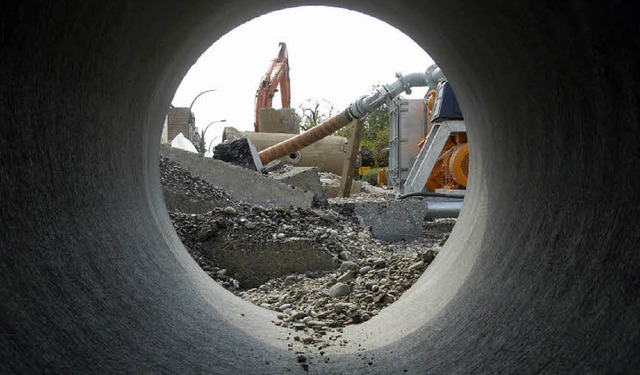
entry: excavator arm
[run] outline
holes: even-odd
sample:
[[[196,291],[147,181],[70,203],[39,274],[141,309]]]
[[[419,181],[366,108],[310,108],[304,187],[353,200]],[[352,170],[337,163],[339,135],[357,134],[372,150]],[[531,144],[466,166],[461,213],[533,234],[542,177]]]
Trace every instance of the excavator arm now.
[[[262,108],[272,108],[272,100],[279,85],[280,88],[281,100],[283,108],[290,108],[290,86],[289,73],[288,54],[285,42],[279,42],[280,49],[277,58],[273,59],[267,71],[260,82],[259,87],[256,93],[255,104],[255,117],[254,128],[255,132],[259,132],[259,110]]]

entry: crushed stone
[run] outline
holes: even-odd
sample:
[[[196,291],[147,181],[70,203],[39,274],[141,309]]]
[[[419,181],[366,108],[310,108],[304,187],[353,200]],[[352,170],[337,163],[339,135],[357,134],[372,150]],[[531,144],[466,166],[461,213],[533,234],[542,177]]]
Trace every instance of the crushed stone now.
[[[360,227],[357,219],[344,206],[359,200],[378,200],[385,199],[379,191],[372,193],[363,192],[351,198],[331,198],[327,207],[307,209],[292,207],[267,208],[236,201],[223,191],[193,176],[176,164],[165,158],[160,158],[160,166],[163,190],[211,202],[216,206],[204,213],[187,213],[174,209],[169,211],[170,218],[179,237],[192,257],[211,278],[236,295],[264,308],[279,312],[273,324],[307,334],[299,341],[306,345],[313,345],[319,350],[332,345],[339,345],[340,341],[332,340],[343,326],[368,321],[386,307],[398,300],[420,277],[437,256],[455,223],[456,219],[440,219],[425,221],[422,236],[410,241],[386,242],[372,238],[371,233]],[[298,272],[271,278],[257,287],[245,288],[242,279],[230,272],[211,255],[211,247],[231,245],[248,248],[259,244],[273,244],[293,238],[309,241],[317,251],[325,251],[335,258],[335,268],[330,270]]]

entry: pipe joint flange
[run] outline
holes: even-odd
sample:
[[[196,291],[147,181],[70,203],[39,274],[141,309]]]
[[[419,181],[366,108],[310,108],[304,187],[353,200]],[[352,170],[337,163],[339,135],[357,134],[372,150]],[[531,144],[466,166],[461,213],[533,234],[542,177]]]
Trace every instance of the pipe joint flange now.
[[[389,104],[391,100],[396,96],[392,92],[393,88],[388,85],[382,85],[378,87],[377,92],[375,96],[370,97],[371,101],[367,104],[369,109],[368,112],[369,113],[374,109],[380,107],[384,103]]]
[[[400,72],[396,72],[398,73],[395,73],[395,77],[400,81],[404,89],[404,92],[408,95],[410,95],[412,91],[411,90],[411,85]]]
[[[358,119],[362,118],[368,114],[365,107],[364,102],[364,98],[365,100],[366,96],[362,96],[357,100],[351,104],[347,110],[348,115],[353,119]]]

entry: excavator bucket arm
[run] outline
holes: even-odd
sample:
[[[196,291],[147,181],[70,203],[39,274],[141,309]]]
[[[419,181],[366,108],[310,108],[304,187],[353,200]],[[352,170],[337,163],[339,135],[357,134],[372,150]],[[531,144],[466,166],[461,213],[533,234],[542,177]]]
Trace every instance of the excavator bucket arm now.
[[[261,108],[271,108],[273,97],[279,85],[280,89],[282,108],[290,108],[290,85],[289,72],[288,53],[286,45],[283,41],[279,43],[280,49],[277,58],[273,59],[267,71],[260,82],[259,87],[256,93],[255,106],[255,117],[254,128],[255,132],[259,132],[259,112]]]

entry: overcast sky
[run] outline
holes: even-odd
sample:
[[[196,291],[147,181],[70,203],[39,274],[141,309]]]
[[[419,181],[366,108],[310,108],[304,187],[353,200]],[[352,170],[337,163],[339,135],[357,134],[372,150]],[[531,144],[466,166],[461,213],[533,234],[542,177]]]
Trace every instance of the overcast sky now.
[[[299,7],[271,13],[259,17],[236,28],[217,41],[202,55],[185,76],[174,97],[172,104],[179,107],[188,107],[194,98],[202,91],[215,88],[215,92],[204,94],[195,103],[192,109],[196,117],[196,126],[201,129],[213,121],[225,119],[226,123],[213,124],[206,133],[207,144],[220,135],[224,126],[232,126],[243,131],[252,131],[254,119],[254,101],[259,82],[273,59],[277,57],[280,42],[286,42],[289,56],[291,91],[291,108],[297,108],[308,99],[325,99],[334,104],[336,110],[343,110],[360,96],[369,94],[373,85],[394,82],[396,71],[405,74],[424,71],[434,62],[415,42],[395,28],[381,21],[363,14],[338,8],[320,7]],[[411,97],[418,98],[424,96],[424,89],[415,89]],[[279,91],[274,98],[273,108],[281,108]],[[216,138],[213,144],[219,143],[220,138]]]

